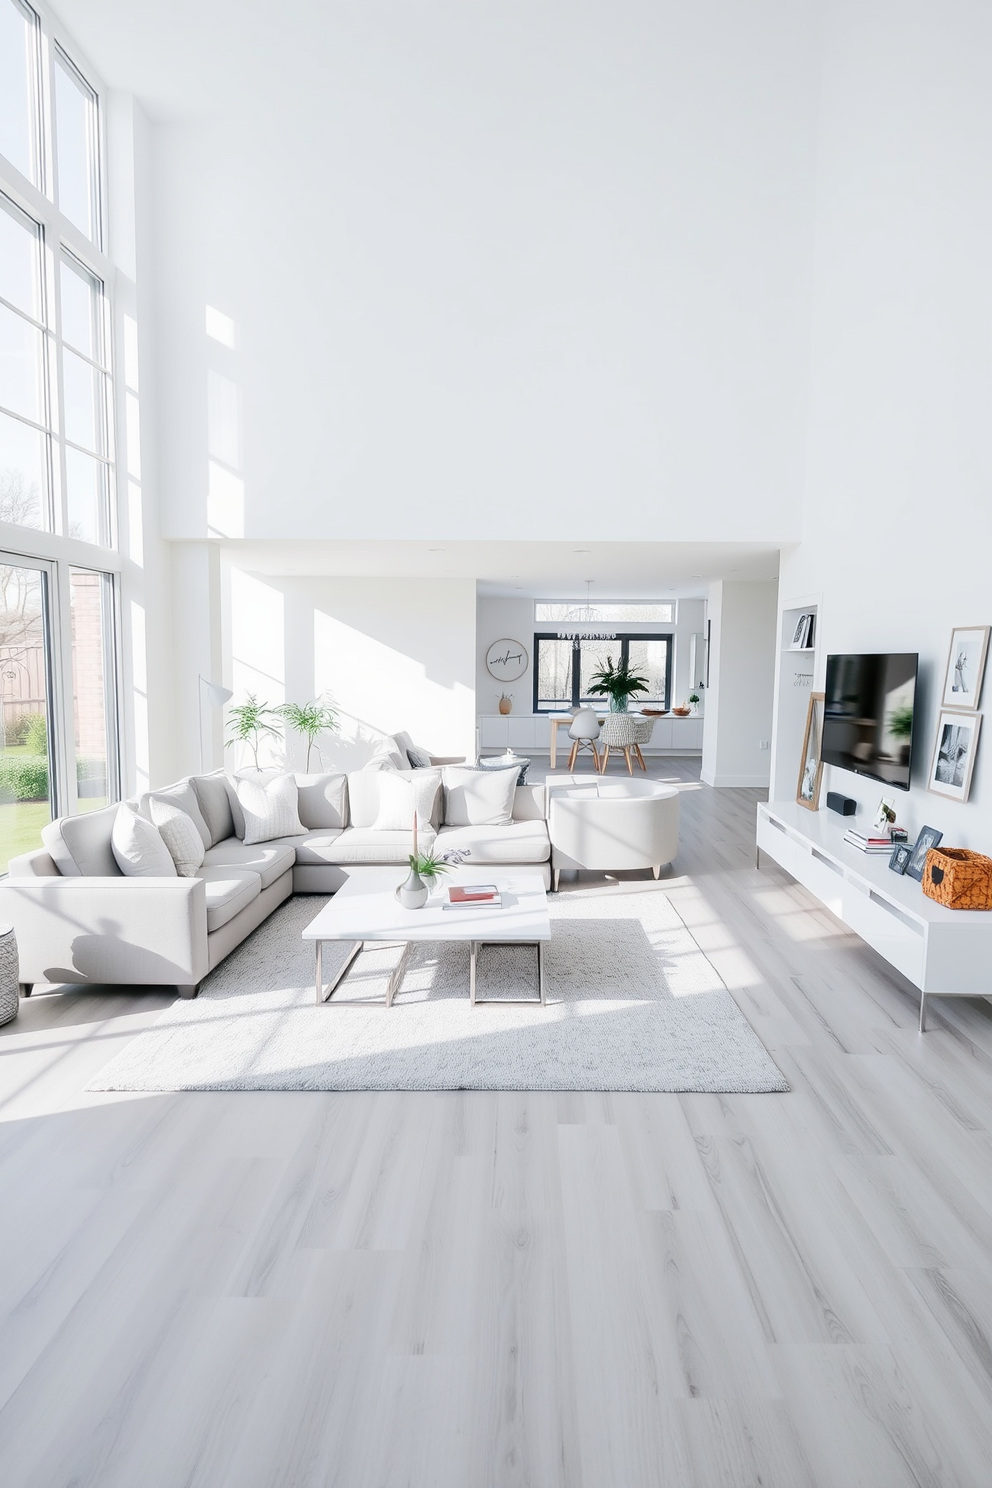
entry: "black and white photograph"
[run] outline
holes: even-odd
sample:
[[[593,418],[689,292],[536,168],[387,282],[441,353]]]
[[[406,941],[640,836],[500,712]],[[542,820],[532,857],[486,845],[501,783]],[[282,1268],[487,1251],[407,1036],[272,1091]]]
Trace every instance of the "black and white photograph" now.
[[[922,882],[923,873],[925,868],[927,853],[931,847],[937,846],[942,839],[943,833],[934,827],[924,826],[919,833],[915,843],[910,850],[909,856],[903,870],[906,875]],[[893,866],[891,857],[889,866]]]
[[[952,634],[942,696],[942,707],[946,709],[974,711],[979,706],[989,643],[990,627],[956,627]]]
[[[905,874],[914,850],[908,843],[899,843],[894,848],[889,860],[889,868],[896,873],[901,875]]]
[[[927,790],[960,802],[968,801],[974,767],[982,715],[976,713],[966,714],[943,709],[938,720],[937,733]]]

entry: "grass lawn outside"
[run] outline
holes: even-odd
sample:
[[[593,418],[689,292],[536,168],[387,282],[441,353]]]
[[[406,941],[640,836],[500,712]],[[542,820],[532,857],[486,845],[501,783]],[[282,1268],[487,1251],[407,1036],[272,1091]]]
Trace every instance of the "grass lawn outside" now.
[[[0,872],[5,873],[11,857],[30,851],[41,846],[41,830],[52,817],[48,801],[28,801],[0,804]]]

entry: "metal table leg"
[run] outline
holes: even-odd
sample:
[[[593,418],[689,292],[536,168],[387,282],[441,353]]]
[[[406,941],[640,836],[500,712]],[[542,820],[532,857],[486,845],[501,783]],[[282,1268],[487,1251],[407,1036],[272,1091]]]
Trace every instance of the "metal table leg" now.
[[[545,978],[544,941],[526,942],[519,941],[489,942],[470,942],[470,1002],[472,1006],[480,1005],[529,1006],[546,1006],[546,985]],[[477,991],[477,976],[478,954],[480,947],[487,944],[509,946],[514,945],[531,945],[537,948],[538,997],[513,999],[507,998],[487,998],[479,997]]]
[[[355,942],[333,980],[324,993],[322,974],[322,942],[318,939],[315,943],[315,979],[316,1001],[317,1005],[328,1002],[337,987],[356,958],[363,948],[363,941]]]

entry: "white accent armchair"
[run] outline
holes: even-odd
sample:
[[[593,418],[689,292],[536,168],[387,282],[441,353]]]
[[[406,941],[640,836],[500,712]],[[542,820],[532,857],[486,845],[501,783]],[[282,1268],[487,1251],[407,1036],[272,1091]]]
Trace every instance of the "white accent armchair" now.
[[[659,878],[662,866],[677,857],[679,842],[679,790],[655,781],[627,781],[585,780],[575,776],[570,783],[550,787],[548,812],[553,890],[557,892],[561,869],[585,869],[607,871],[651,868],[655,879]]]

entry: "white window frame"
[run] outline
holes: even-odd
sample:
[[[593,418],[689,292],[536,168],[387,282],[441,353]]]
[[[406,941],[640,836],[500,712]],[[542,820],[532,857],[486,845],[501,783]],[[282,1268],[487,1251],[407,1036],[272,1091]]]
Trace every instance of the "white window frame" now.
[[[56,405],[50,411],[49,531],[0,521],[0,551],[11,563],[46,568],[52,631],[51,648],[52,802],[59,815],[77,810],[72,683],[72,645],[69,571],[73,567],[110,575],[113,589],[107,662],[113,678],[108,689],[108,800],[119,799],[124,773],[125,724],[120,683],[122,647],[121,611],[120,488],[117,429],[124,395],[117,340],[118,319],[114,303],[114,267],[106,251],[108,228],[107,96],[103,82],[44,2],[25,0],[39,19],[40,117],[39,162],[40,182],[37,186],[0,155],[0,191],[28,217],[41,225],[43,233],[43,287],[48,325],[45,331],[48,399]],[[67,535],[66,447],[62,366],[61,260],[64,250],[103,283],[104,367],[109,377],[106,397],[107,541],[92,543]],[[97,110],[96,170],[99,199],[94,243],[56,207],[57,155],[54,97],[57,52],[95,94]]]

